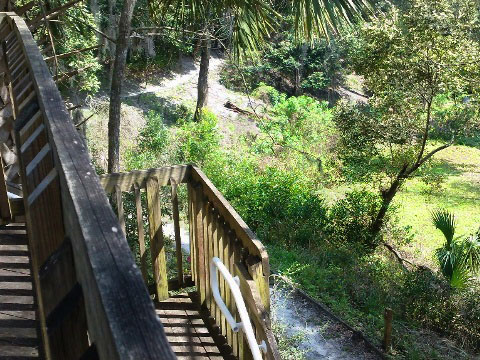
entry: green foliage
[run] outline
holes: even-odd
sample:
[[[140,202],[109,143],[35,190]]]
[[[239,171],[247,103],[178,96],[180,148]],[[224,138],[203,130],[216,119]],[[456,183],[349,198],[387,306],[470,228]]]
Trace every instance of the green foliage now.
[[[451,140],[452,136],[459,135],[478,121],[472,110],[476,101],[476,80],[480,73],[478,64],[475,60],[480,52],[480,44],[472,39],[479,28],[474,14],[475,2],[468,0],[449,1],[445,0],[428,1],[412,0],[405,3],[403,11],[392,5],[374,20],[365,24],[357,31],[347,38],[348,62],[356,73],[364,77],[366,87],[374,94],[369,100],[369,105],[344,105],[338,112],[338,125],[341,133],[340,152],[348,163],[364,164],[364,176],[374,175],[384,182],[389,180],[405,166],[414,168],[426,154],[424,146],[434,123],[442,127],[442,136]],[[462,101],[464,94],[469,94],[469,101]]]
[[[369,229],[381,205],[381,201],[377,195],[367,190],[354,190],[345,194],[345,198],[338,201],[332,206],[329,212],[328,234],[331,241],[335,243],[339,243],[347,246],[351,245],[355,248],[363,248],[363,250],[369,252],[373,250],[377,247],[379,240],[377,237],[373,237]]]
[[[200,121],[196,122],[190,120],[186,122],[180,127],[178,137],[179,144],[181,144],[179,149],[181,161],[202,165],[208,155],[218,148],[219,144],[219,136],[217,126],[217,119],[215,115],[207,109],[203,109],[201,116]]]
[[[280,103],[285,101],[287,97],[286,94],[282,93],[272,86],[267,85],[261,81],[258,87],[252,92],[252,96],[261,100],[270,105],[274,106]]]
[[[55,46],[55,51],[57,55],[97,45],[97,38],[95,32],[91,29],[96,27],[94,18],[85,4],[81,3],[72,7],[60,14],[57,21],[51,21],[49,25]],[[60,76],[64,73],[79,69],[83,70],[76,76],[66,82],[62,82],[61,85],[90,93],[94,93],[99,90],[100,84],[97,77],[97,73],[101,67],[95,54],[95,50],[75,54],[63,59],[58,59],[58,69],[55,70]],[[44,25],[35,34],[36,40],[50,38]],[[55,0],[48,5],[53,8],[67,3],[67,0]],[[32,11],[42,14],[40,8],[35,7]],[[56,65],[53,61],[48,65]],[[29,16],[33,16],[32,12],[29,12]],[[51,45],[49,41],[45,46]],[[48,55],[54,55],[50,51]]]
[[[291,29],[291,19],[287,17],[286,31],[286,35],[278,35],[270,42],[264,46],[258,59],[252,59],[235,66],[227,65],[221,75],[221,80],[227,87],[246,92],[259,86],[264,83],[290,95],[294,94],[297,85],[309,94],[323,98],[328,87],[337,87],[343,83],[344,71],[341,62],[342,50],[334,41],[318,40],[310,44],[300,44],[295,39]],[[299,75],[301,83],[296,84],[297,71]]]
[[[332,113],[326,102],[321,102],[307,96],[287,97],[269,86],[262,85],[254,91],[254,96],[261,98],[272,105],[268,109],[268,115],[260,118],[258,122],[260,133],[252,143],[252,148],[256,153],[269,156],[273,155],[293,169],[301,169],[306,172],[303,176],[313,173],[313,177],[320,176],[327,177],[332,167],[326,166],[334,160],[331,149],[335,135],[332,123]]]
[[[440,209],[432,212],[432,220],[436,228],[442,232],[445,238],[445,243],[441,248],[437,249],[436,254],[442,274],[449,280],[451,285],[456,288],[463,288],[468,286],[473,277],[477,274],[480,267],[480,241],[478,236],[478,232],[461,241],[454,237],[456,225],[454,215],[446,210]]]
[[[264,241],[274,241],[292,245],[297,244],[307,245],[320,239],[326,220],[326,206],[320,197],[314,193],[312,184],[298,173],[268,167],[261,171],[257,167],[253,158],[238,158],[232,154],[219,154],[210,158],[210,162],[204,169],[214,183],[239,213],[246,222],[257,234]]]
[[[304,90],[315,92],[317,90],[319,90],[325,88],[327,84],[327,80],[322,72],[318,71],[319,72],[315,72],[310,75],[303,81],[301,85]]]
[[[155,111],[151,110],[146,115],[146,125],[140,132],[136,148],[129,150],[126,154],[126,166],[128,170],[140,169],[144,169],[158,166],[159,159],[165,151],[167,147],[169,138],[169,134],[164,122],[163,117]]]
[[[264,139],[274,145],[278,145],[300,149],[305,152],[317,153],[315,155],[326,155],[326,149],[322,145],[326,143],[326,140],[332,127],[330,121],[332,117],[330,111],[326,102],[320,102],[310,97],[305,96],[291,97],[287,99],[282,99],[272,108],[271,112],[272,116],[258,124],[262,132],[269,135]]]

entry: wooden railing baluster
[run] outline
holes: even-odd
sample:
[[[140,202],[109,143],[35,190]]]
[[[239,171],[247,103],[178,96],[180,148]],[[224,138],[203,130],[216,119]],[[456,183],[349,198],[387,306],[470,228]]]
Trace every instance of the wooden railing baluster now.
[[[210,259],[215,256],[214,251],[214,237],[213,220],[212,207],[209,201],[206,199],[204,208],[205,214],[204,238],[205,264],[205,293],[206,305],[210,312],[211,316],[217,320],[216,315],[216,305],[213,299],[211,290],[210,279]]]
[[[200,297],[200,301],[201,305],[205,305],[206,301],[206,291],[205,248],[205,244],[206,240],[204,235],[205,219],[205,209],[202,188],[198,183],[193,189],[194,223],[195,248],[194,248],[196,260],[196,268],[198,280],[197,286]]]
[[[173,220],[175,241],[176,247],[177,271],[178,283],[180,287],[183,286],[184,281],[183,276],[183,259],[181,242],[180,227],[179,205],[178,200],[178,185],[173,178],[170,179],[171,187],[172,213]]]
[[[190,249],[190,266],[193,282],[199,286],[199,281],[197,269],[197,251],[195,250],[197,247],[195,232],[195,228],[196,224],[195,219],[195,207],[194,202],[195,196],[193,187],[191,183],[187,183],[188,199],[188,219],[189,223]]]
[[[142,209],[141,196],[141,192],[138,184],[134,184],[135,202],[136,209],[137,229],[138,233],[139,253],[141,269],[142,275],[146,284],[148,283],[148,276],[147,261],[146,257],[147,255],[145,245],[144,226]]]
[[[119,186],[115,186],[115,199],[117,210],[118,218],[123,232],[126,236],[126,230],[125,215],[123,203],[122,192]]]
[[[160,197],[160,189],[158,181],[156,178],[148,178],[146,185],[146,190],[149,218],[150,242],[151,252],[157,301],[168,299],[168,285],[166,259],[166,253],[162,228],[161,208]]]

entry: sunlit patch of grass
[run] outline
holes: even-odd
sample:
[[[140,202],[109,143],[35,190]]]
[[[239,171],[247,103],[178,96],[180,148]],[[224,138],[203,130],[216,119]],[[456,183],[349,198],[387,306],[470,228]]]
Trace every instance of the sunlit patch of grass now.
[[[464,146],[454,146],[437,154],[436,158],[439,163],[433,170],[446,176],[445,181],[440,190],[427,193],[427,185],[417,178],[409,180],[395,199],[395,203],[398,207],[399,216],[401,225],[410,225],[415,235],[412,243],[406,248],[413,253],[416,257],[428,263],[432,261],[434,250],[442,245],[443,235],[432,226],[431,213],[435,208],[444,208],[454,213],[457,220],[457,235],[467,235],[475,231],[480,224],[480,149]]]

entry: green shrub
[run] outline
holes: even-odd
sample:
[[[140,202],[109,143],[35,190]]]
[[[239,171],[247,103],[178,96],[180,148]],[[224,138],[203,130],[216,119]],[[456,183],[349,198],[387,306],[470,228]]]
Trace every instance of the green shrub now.
[[[303,81],[301,85],[303,89],[312,92],[318,91],[319,90],[325,88],[328,83],[327,80],[322,72],[315,72],[310,75]]]
[[[286,94],[280,92],[273,87],[265,84],[266,83],[260,83],[258,87],[252,92],[252,95],[270,105],[274,106],[281,102],[285,101],[287,97]]]
[[[168,130],[164,124],[163,117],[158,113],[152,110],[146,114],[146,125],[140,132],[137,145],[134,149],[130,150],[126,153],[126,164],[127,170],[142,169],[158,166],[158,159],[164,154],[169,142],[169,134]]]
[[[182,162],[195,163],[199,165],[203,165],[207,156],[218,148],[220,139],[217,127],[217,119],[215,115],[206,109],[203,109],[201,118],[199,122],[189,121],[186,122],[180,127],[177,140],[179,144],[179,156]]]
[[[347,193],[344,199],[337,201],[331,208],[329,212],[328,231],[329,238],[334,242],[342,244],[358,244],[363,246],[365,250],[370,251],[374,250],[378,246],[379,239],[373,237],[370,233],[370,227],[381,205],[381,201],[377,195],[367,190],[354,190]]]
[[[212,181],[232,204],[245,221],[257,234],[262,241],[273,241],[291,245],[298,244],[306,245],[319,241],[326,221],[326,206],[323,201],[314,191],[314,184],[302,177],[300,173],[292,171],[282,170],[272,167],[266,167],[263,171],[258,168],[258,159],[251,156],[236,155],[226,152],[218,152],[209,156],[203,169]]]

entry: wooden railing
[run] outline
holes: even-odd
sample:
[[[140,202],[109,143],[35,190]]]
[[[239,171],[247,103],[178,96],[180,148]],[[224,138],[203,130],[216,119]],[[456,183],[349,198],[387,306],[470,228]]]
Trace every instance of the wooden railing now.
[[[75,129],[49,71],[25,22],[13,13],[0,13],[0,27],[1,57],[2,65],[6,70],[10,101],[13,107],[15,141],[20,171],[37,305],[40,320],[44,355],[49,359],[175,359],[174,355],[169,345],[148,293],[119,224],[90,162],[86,147]]]
[[[213,298],[210,283],[209,264],[213,257],[219,257],[232,275],[239,276],[241,289],[256,335],[258,343],[265,341],[268,349],[265,359],[280,359],[270,324],[269,263],[267,254],[262,244],[236,212],[200,169],[191,165],[185,165],[125,173],[101,175],[101,183],[116,204],[118,215],[123,228],[127,228],[127,238],[134,238],[138,243],[139,252],[137,256],[140,260],[145,279],[148,279],[147,259],[151,257],[154,291],[157,301],[168,298],[168,284],[178,283],[186,285],[187,274],[182,273],[184,266],[181,246],[180,229],[179,193],[183,190],[184,205],[189,236],[190,250],[190,274],[197,290],[201,304],[208,310],[218,329],[232,349],[234,355],[241,360],[251,358],[251,353],[245,337],[239,332],[233,332]],[[230,312],[238,317],[233,299],[224,280],[220,277],[220,293]],[[165,245],[161,222],[172,222],[174,230],[175,245],[168,250]],[[166,258],[169,250],[173,253],[168,257],[175,262],[176,274],[169,280]],[[144,220],[148,221],[150,245],[150,255],[145,245]],[[125,204],[128,197],[135,204],[134,208]],[[144,191],[147,205],[142,205],[142,195]],[[161,213],[161,209],[167,209],[171,216]],[[130,218],[130,225],[125,227],[125,218]],[[132,218],[136,219],[132,228]],[[125,209],[130,209],[127,215]]]

